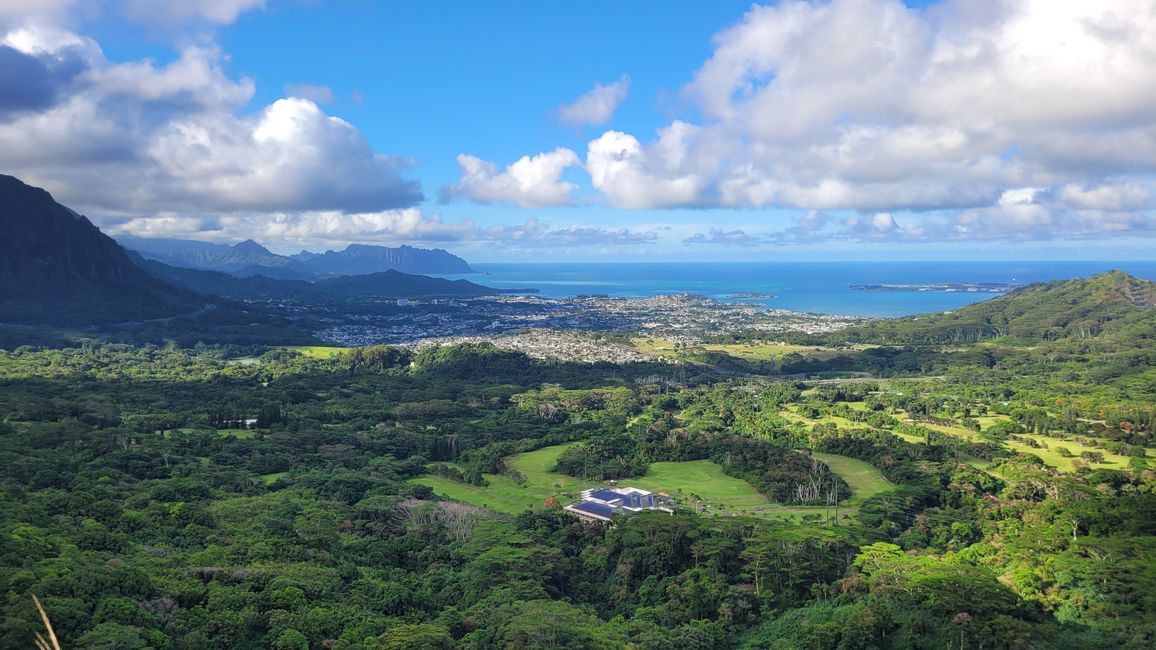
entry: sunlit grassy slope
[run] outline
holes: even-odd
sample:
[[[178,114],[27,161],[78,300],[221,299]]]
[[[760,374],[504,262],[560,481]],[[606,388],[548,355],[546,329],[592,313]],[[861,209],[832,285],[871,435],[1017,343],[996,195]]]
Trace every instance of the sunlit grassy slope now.
[[[726,514],[800,515],[821,513],[824,508],[787,506],[770,501],[746,482],[724,474],[721,467],[710,461],[652,462],[646,476],[624,480],[621,484],[669,494],[688,506],[707,512]],[[540,506],[553,495],[563,502],[576,499],[582,490],[595,485],[570,476],[548,472],[558,457],[569,445],[559,445],[513,456],[507,459],[507,465],[521,472],[526,480],[521,486],[505,476],[485,475],[490,484],[485,487],[472,486],[438,476],[426,475],[413,481],[428,486],[439,496],[512,514]],[[854,506],[871,496],[892,487],[873,467],[860,461],[832,454],[816,455],[846,479],[854,494],[844,505]]]
[[[304,356],[311,358],[325,359],[333,357],[343,352],[346,348],[341,347],[323,346],[284,346],[282,349],[298,352]]]

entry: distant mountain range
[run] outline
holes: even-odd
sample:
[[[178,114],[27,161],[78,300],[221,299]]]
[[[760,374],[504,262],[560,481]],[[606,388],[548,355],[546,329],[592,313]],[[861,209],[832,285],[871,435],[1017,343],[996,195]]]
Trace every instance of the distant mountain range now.
[[[279,256],[250,240],[233,246],[180,240],[130,239],[131,243],[148,242],[151,253],[128,251],[93,225],[87,218],[56,202],[49,193],[10,176],[0,175],[0,323],[76,326],[156,320],[208,311],[216,304],[228,303],[234,311],[246,308],[231,300],[272,299],[323,300],[334,299],[489,295],[502,292],[463,280],[452,281],[379,268],[385,263],[411,267],[436,267],[446,272],[469,271],[466,262],[441,250],[352,246],[343,251],[320,254],[303,253],[294,257]],[[341,275],[365,268],[380,269],[372,273]],[[188,266],[216,266],[231,272],[192,268]],[[180,265],[168,264],[156,258],[180,260]]]
[[[117,238],[124,247],[139,253],[145,258],[173,266],[222,272],[239,277],[261,275],[276,279],[310,280],[347,275],[363,275],[392,270],[412,274],[460,274],[473,272],[466,261],[441,249],[422,249],[405,245],[398,247],[353,244],[340,251],[331,250],[321,253],[305,251],[289,256],[275,254],[253,240],[248,240],[232,245],[180,239],[126,237]]]
[[[382,297],[386,298],[467,296],[494,295],[501,291],[463,280],[450,280],[403,273],[391,270],[378,273],[333,277],[315,281],[270,278],[262,274],[239,277],[218,271],[177,267],[140,257],[137,262],[151,274],[174,285],[213,295],[242,300],[299,300],[318,301],[330,299]]]

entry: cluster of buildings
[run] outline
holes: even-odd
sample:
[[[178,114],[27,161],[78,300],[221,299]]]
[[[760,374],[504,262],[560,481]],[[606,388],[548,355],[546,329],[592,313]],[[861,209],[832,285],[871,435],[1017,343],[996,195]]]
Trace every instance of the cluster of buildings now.
[[[527,330],[566,330],[628,332],[646,332],[648,336],[692,342],[704,337],[733,332],[757,331],[771,334],[784,332],[827,333],[862,322],[861,318],[796,312],[773,308],[760,300],[722,301],[699,295],[681,294],[638,298],[613,298],[602,296],[588,296],[560,299],[532,296],[501,295],[426,302],[404,298],[395,300],[397,307],[383,311],[377,303],[369,303],[365,313],[357,313],[357,305],[345,304],[328,314],[332,326],[314,333],[320,338],[345,345],[394,344],[441,337],[484,337]],[[578,356],[590,356],[585,350]],[[536,343],[530,347],[547,347]]]
[[[583,491],[581,499],[575,503],[565,506],[564,510],[587,522],[596,523],[612,523],[614,515],[627,515],[647,510],[662,511],[673,515],[672,502],[668,495],[661,493],[655,493],[631,487],[615,487],[611,488],[594,488]]]

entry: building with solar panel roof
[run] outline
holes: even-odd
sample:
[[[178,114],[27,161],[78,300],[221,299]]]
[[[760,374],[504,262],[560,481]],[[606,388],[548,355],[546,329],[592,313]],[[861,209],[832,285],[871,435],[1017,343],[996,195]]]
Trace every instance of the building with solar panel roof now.
[[[566,506],[565,510],[585,521],[601,523],[611,523],[615,515],[626,515],[648,510],[655,510],[673,514],[670,497],[661,493],[654,493],[631,487],[615,487],[611,488],[594,488],[583,491],[581,500]]]

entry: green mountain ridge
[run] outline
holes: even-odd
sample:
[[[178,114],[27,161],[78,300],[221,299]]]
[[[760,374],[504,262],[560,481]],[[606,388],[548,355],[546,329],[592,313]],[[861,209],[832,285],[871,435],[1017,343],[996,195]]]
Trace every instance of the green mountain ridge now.
[[[925,314],[877,322],[847,330],[844,334],[851,342],[898,344],[943,344],[972,342],[1002,337],[1032,340],[1052,340],[1066,338],[1087,338],[1097,336],[1107,328],[1117,327],[1136,319],[1151,318],[1156,304],[1156,283],[1136,278],[1121,271],[1111,271],[1096,276],[1028,285],[999,297],[951,311],[933,314]]]
[[[495,295],[501,291],[463,280],[448,280],[390,270],[377,273],[332,278],[310,282],[301,280],[272,278],[261,274],[239,277],[218,271],[177,267],[137,256],[137,263],[151,274],[175,285],[206,294],[242,300],[273,300],[290,299],[318,301],[333,298],[384,298]]]

